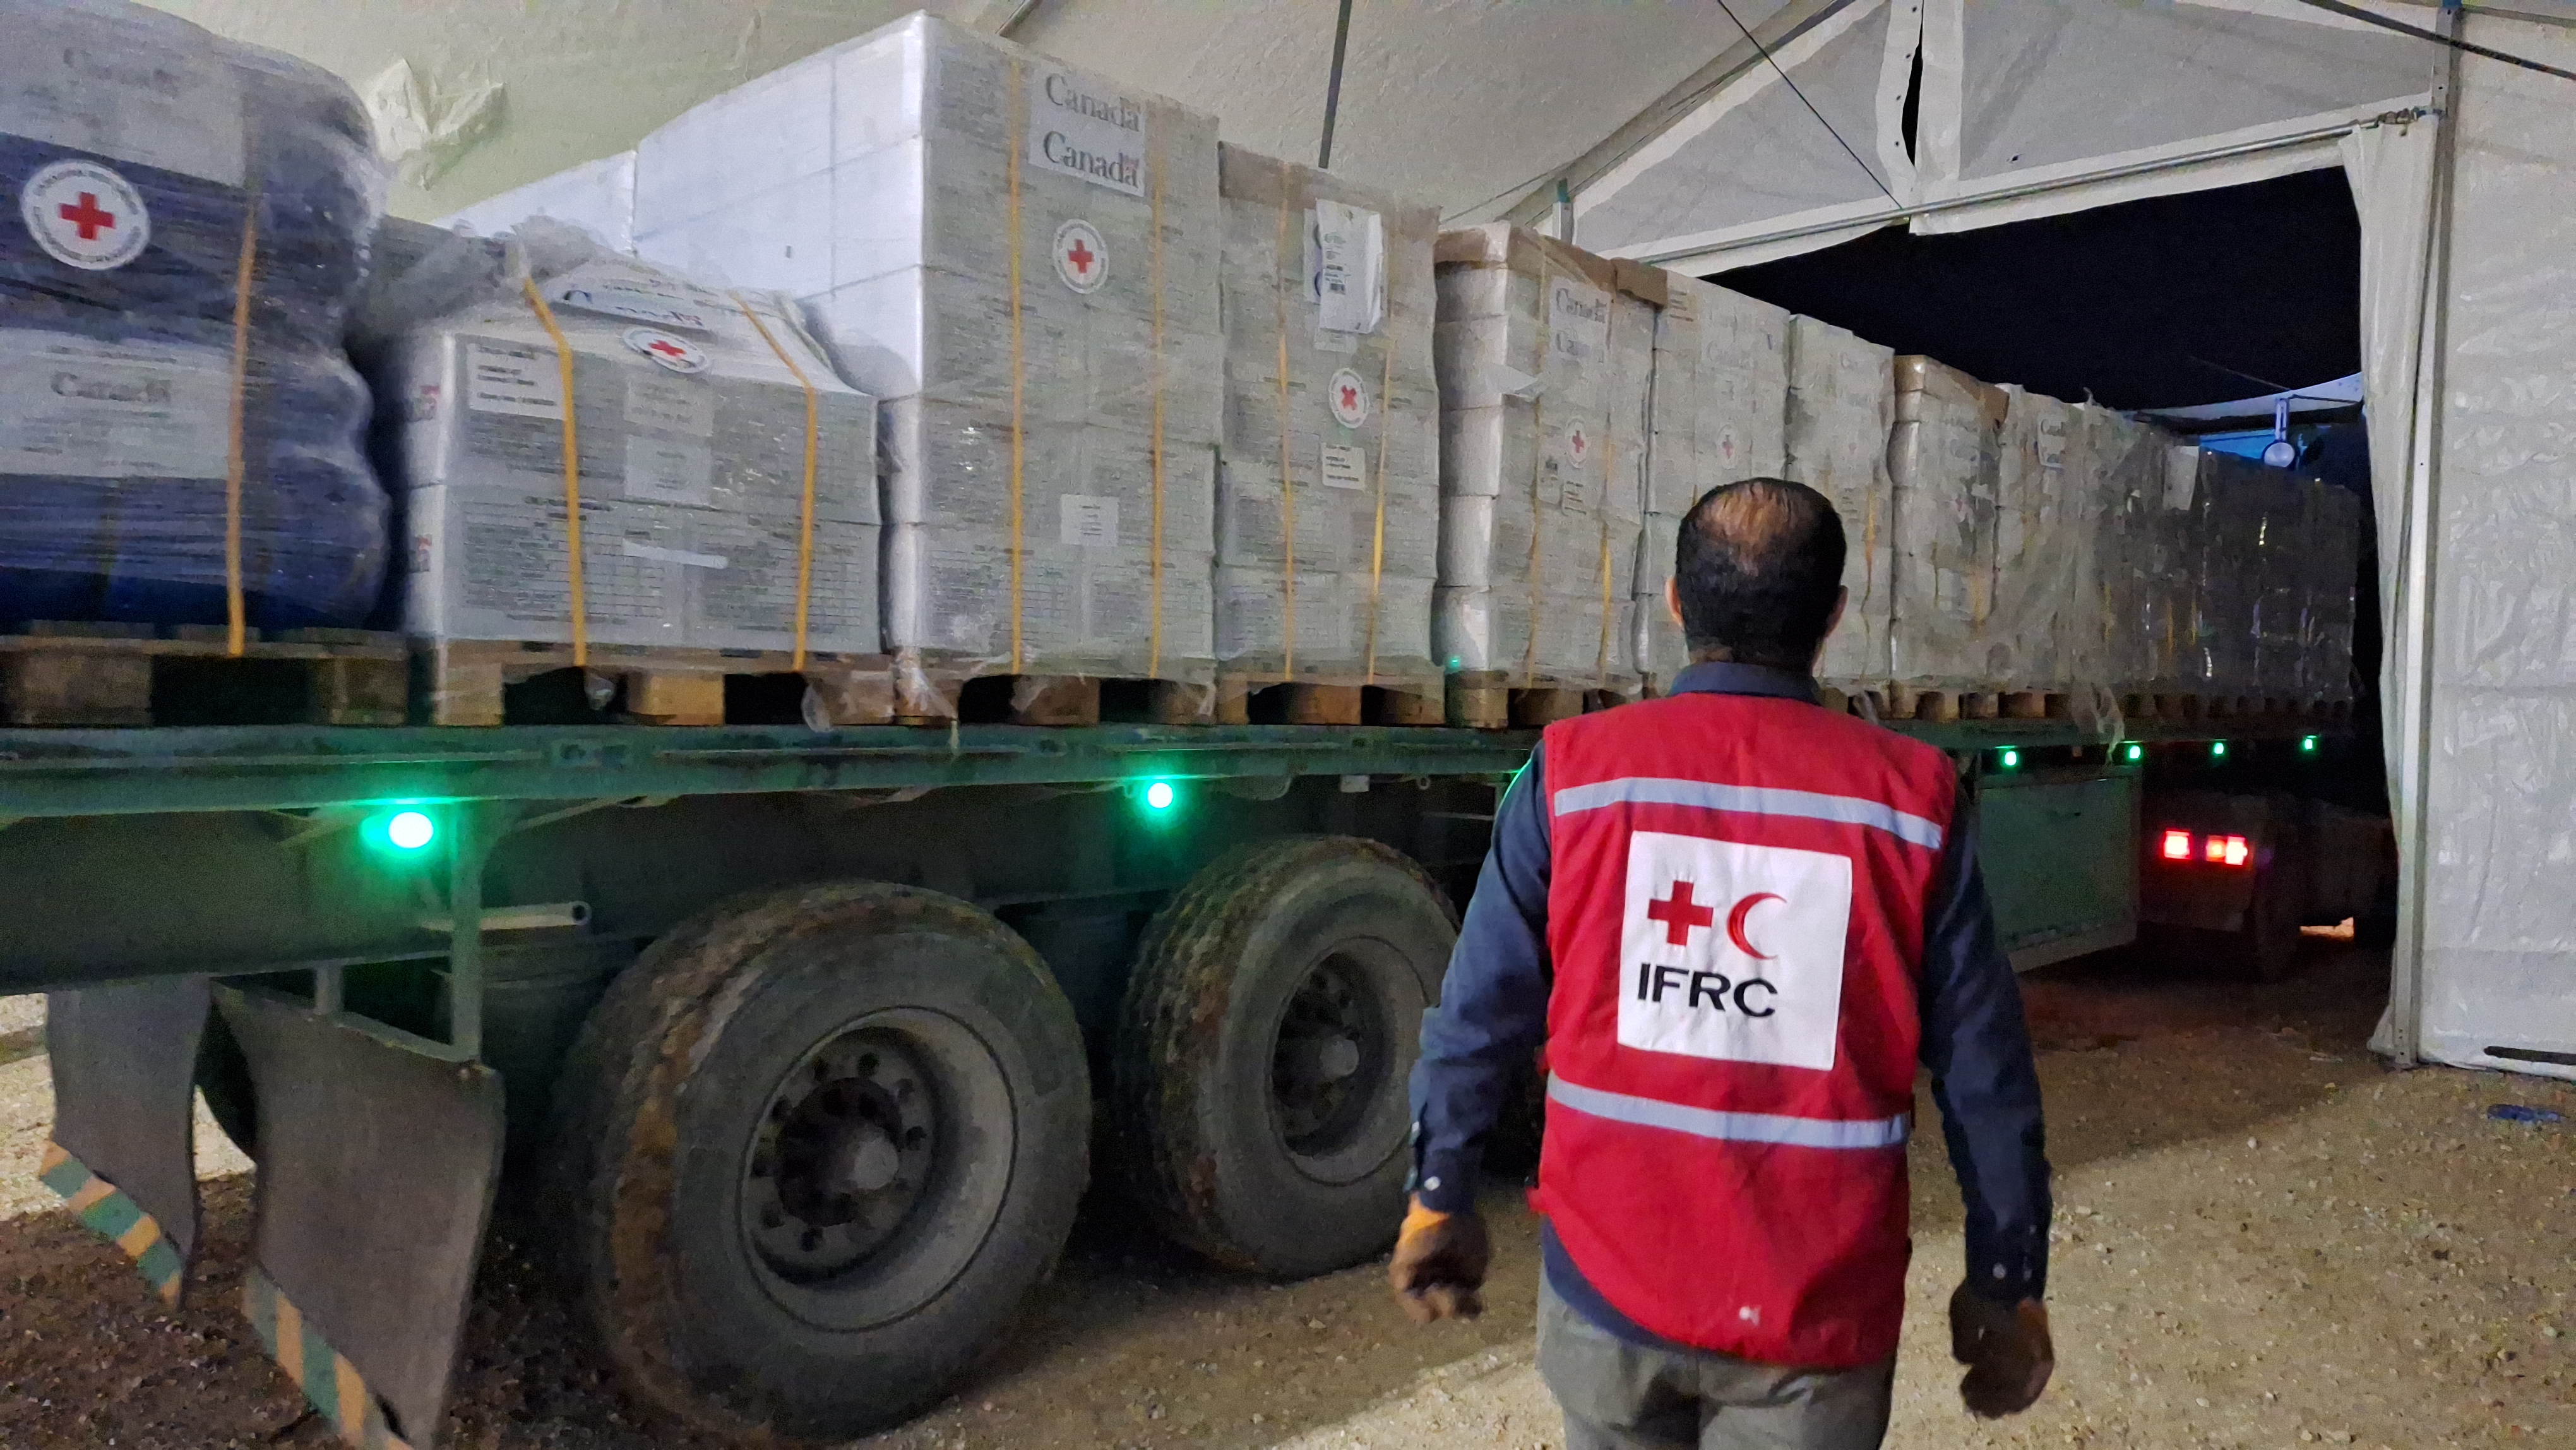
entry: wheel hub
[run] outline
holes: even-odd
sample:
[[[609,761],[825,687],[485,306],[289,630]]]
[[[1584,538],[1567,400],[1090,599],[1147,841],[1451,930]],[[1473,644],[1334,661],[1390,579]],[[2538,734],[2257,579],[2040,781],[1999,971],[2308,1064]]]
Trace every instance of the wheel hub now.
[[[933,1175],[939,1149],[937,1107],[928,1074],[897,1033],[863,1028],[825,1042],[790,1071],[771,1093],[746,1169],[743,1198],[746,1238],[771,1269],[793,1282],[809,1282],[853,1269],[887,1244],[906,1223]]]
[[[1273,1113],[1283,1139],[1293,1153],[1316,1155],[1337,1149],[1359,1126],[1390,1048],[1372,996],[1362,989],[1355,967],[1335,953],[1316,965],[1292,996],[1282,1019],[1273,1059],[1272,1081]]]

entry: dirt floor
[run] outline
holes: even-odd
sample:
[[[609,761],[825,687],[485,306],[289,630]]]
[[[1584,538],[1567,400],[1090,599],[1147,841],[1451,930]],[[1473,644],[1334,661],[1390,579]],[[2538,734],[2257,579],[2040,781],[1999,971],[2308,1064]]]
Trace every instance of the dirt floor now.
[[[1915,1145],[1917,1252],[1891,1447],[2576,1445],[2576,1084],[2444,1070],[2387,1074],[2362,1048],[2384,992],[2384,958],[2318,941],[2295,981],[2261,988],[2202,979],[2143,953],[2115,954],[2036,975],[2026,983],[2048,1097],[2059,1208],[2051,1297],[2061,1364],[2051,1393],[2029,1416],[1988,1426],[1965,1418],[1938,1335],[1941,1303],[1959,1273],[1958,1201],[1933,1131]],[[1331,1447],[1556,1446],[1559,1427],[1529,1364],[1535,1225],[1508,1187],[1488,1202],[1499,1254],[1492,1312],[1480,1324],[1413,1330],[1386,1301],[1375,1265],[1286,1287],[1204,1270],[1102,1211],[1091,1215],[1023,1331],[959,1397],[870,1447]],[[227,1144],[205,1154],[207,1240],[189,1308],[162,1313],[116,1251],[72,1224],[30,1178],[50,1112],[41,1055],[0,1064],[0,1443],[12,1447],[321,1446],[333,1439],[295,1403],[234,1308],[248,1226],[249,1182]],[[642,1420],[586,1367],[541,1280],[500,1246],[485,1267],[447,1443],[482,1450],[693,1450],[708,1443]],[[2492,1121],[2485,1110],[2504,1101],[2556,1108],[2570,1121],[2541,1128]],[[0,1061],[29,1050],[0,1002]]]

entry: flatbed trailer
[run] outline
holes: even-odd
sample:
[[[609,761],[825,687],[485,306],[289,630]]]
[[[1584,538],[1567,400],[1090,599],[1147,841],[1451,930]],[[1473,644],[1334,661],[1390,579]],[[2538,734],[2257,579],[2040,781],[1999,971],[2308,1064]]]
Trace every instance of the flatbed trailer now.
[[[310,1398],[357,1444],[434,1441],[476,1261],[496,1196],[558,1264],[600,1346],[638,1398],[721,1434],[839,1435],[896,1421],[926,1404],[996,1338],[1055,1256],[1092,1180],[1215,1261],[1279,1277],[1326,1271],[1381,1251],[1401,1204],[1413,1033],[1438,984],[1502,785],[1527,758],[1535,732],[1265,725],[805,729],[597,727],[0,730],[0,871],[14,908],[0,928],[0,991],[46,991],[58,1117],[46,1178],[175,1296],[196,1236],[189,1114],[197,1092],[260,1167],[247,1312]],[[2084,727],[2063,719],[1891,723],[1951,753],[1978,796],[1982,854],[2005,945],[2025,967],[2129,941],[2163,827],[2146,816],[2150,777],[2205,768],[2219,742],[2294,765],[2337,727],[2292,716]],[[2275,851],[2259,812],[2242,882],[2216,877],[2196,924],[2246,935]]]

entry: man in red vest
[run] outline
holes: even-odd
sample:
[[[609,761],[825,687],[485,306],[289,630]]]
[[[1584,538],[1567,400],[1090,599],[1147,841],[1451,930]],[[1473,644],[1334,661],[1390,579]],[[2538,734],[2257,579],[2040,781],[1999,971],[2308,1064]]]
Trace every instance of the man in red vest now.
[[[1910,1250],[1906,1156],[1918,1059],[1926,1067],[1966,1206],[1967,1278],[1949,1305],[1966,1406],[1983,1417],[2016,1413],[2035,1401],[2054,1367],[2043,1297],[2050,1202],[2039,1091],[2015,978],[1997,946],[1962,785],[1945,753],[1818,705],[1812,670],[1843,606],[1844,530],[1826,498],[1797,483],[1759,478],[1711,490],[1684,519],[1669,599],[1694,656],[1667,697],[1556,723],[1507,793],[1413,1081],[1416,1177],[1390,1276],[1416,1320],[1476,1314],[1489,1251],[1473,1202],[1481,1151],[1514,1073],[1544,1049],[1548,1107],[1536,1203],[1544,1215],[1538,1369],[1566,1415],[1568,1447],[1877,1447],[1884,1436]]]

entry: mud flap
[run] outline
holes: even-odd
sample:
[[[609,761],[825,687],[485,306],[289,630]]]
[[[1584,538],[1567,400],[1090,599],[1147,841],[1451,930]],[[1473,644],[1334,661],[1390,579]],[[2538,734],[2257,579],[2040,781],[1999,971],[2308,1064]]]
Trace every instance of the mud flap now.
[[[197,1235],[198,1209],[192,1143],[194,1065],[208,1009],[209,985],[204,977],[191,976],[48,993],[46,1038],[55,1100],[55,1125],[39,1169],[42,1182],[64,1197],[83,1224],[113,1241],[130,1256],[153,1291],[169,1304],[178,1304]]]
[[[245,1309],[280,1366],[349,1443],[361,1447],[430,1446],[439,1429],[500,1164],[504,1127],[502,1083],[497,1073],[443,1044],[259,990],[218,987],[214,997],[249,1064],[261,1130],[252,1267],[245,1284]]]

